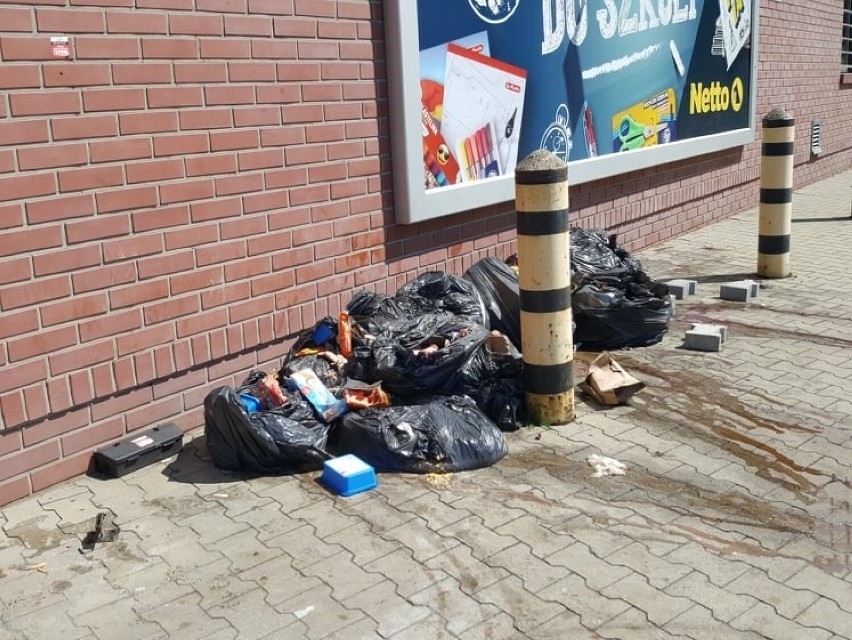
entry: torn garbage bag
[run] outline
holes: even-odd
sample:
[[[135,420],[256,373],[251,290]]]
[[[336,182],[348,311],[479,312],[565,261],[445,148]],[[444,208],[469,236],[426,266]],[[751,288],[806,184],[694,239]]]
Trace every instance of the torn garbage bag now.
[[[488,328],[489,324],[488,312],[476,287],[470,281],[442,272],[427,272],[407,283],[397,291],[396,298],[414,299],[423,312],[445,311]]]
[[[226,470],[265,473],[282,473],[322,468],[322,461],[328,458],[325,449],[329,427],[316,419],[311,409],[298,393],[292,394],[285,393],[285,402],[281,407],[266,411],[248,412],[241,401],[237,391],[229,387],[220,387],[210,392],[204,400],[205,432],[206,444],[216,467]]]
[[[329,448],[339,456],[351,452],[378,470],[418,473],[449,472],[480,468],[493,464],[506,455],[507,445],[502,433],[477,407],[471,398],[460,396],[424,398],[417,404],[370,409],[347,414],[332,432]]]
[[[464,366],[488,337],[488,331],[480,324],[453,318],[437,326],[432,334],[424,339],[414,342],[406,335],[399,336],[381,335],[374,341],[372,353],[375,360],[376,374],[389,393],[405,397],[438,392],[452,375]],[[421,334],[417,328],[418,340]]]

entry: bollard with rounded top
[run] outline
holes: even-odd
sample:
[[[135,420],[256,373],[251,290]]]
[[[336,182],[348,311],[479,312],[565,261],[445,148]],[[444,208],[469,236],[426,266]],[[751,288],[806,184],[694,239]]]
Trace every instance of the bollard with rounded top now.
[[[515,170],[520,307],[520,323],[524,369],[523,382],[528,412],[533,421],[544,424],[563,424],[574,420],[573,363],[573,331],[571,311],[570,244],[568,206],[567,164],[549,151],[535,151],[520,162]]]
[[[792,224],[792,208],[795,122],[793,115],[782,109],[772,109],[763,119],[763,139],[761,164],[758,253],[757,273],[764,277],[780,278],[790,276],[790,237]]]

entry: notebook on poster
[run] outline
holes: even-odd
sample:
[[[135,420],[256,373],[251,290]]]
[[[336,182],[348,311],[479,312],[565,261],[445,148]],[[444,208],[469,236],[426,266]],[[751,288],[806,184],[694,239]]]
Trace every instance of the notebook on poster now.
[[[519,136],[522,123],[526,80],[526,71],[509,64],[450,43],[447,48],[441,132],[452,149],[464,148],[465,140],[475,139],[479,131],[490,128],[496,148],[496,160],[499,165],[499,175],[513,174],[517,161]]]

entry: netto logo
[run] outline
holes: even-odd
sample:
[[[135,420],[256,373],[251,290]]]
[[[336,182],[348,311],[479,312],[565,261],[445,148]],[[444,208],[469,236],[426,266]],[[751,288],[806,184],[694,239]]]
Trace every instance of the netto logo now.
[[[739,77],[735,77],[730,87],[723,85],[718,81],[713,82],[706,86],[702,83],[690,83],[690,114],[702,114],[713,112],[732,110],[738,113],[742,108],[745,100],[743,80]]]

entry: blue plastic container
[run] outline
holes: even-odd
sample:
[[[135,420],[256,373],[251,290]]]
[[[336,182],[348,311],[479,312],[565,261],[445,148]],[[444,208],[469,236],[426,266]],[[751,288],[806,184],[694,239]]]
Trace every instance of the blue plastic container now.
[[[240,393],[239,396],[244,406],[249,413],[257,412],[261,410],[262,406],[260,400],[254,396],[247,393]]]
[[[378,486],[378,481],[374,469],[352,453],[324,462],[322,475],[319,480],[330,489],[342,496],[347,497],[365,491],[370,490]]]

